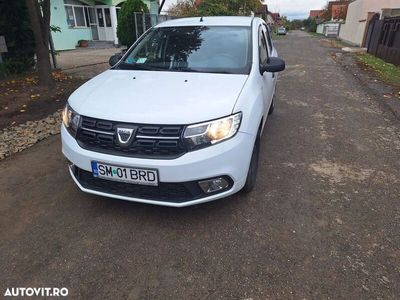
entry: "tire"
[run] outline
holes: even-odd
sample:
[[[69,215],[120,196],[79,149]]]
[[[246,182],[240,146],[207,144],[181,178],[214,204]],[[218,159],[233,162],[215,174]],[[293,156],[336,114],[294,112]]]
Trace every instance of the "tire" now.
[[[268,112],[268,115],[270,115],[274,112],[275,104],[275,96],[274,94],[270,108]]]
[[[256,183],[257,174],[259,162],[260,144],[260,134],[258,134],[253,149],[252,155],[248,172],[245,185],[244,186],[242,190],[242,192],[246,193],[250,193],[253,189]]]

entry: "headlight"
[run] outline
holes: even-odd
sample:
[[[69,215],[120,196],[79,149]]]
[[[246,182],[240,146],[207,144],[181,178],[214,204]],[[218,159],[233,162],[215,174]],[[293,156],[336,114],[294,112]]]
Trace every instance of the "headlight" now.
[[[70,134],[75,137],[80,123],[80,115],[78,114],[67,104],[63,111],[62,116],[62,120],[64,125]]]
[[[242,115],[241,111],[240,113],[223,118],[211,121],[198,124],[191,125],[187,127],[184,133],[184,138],[191,151],[194,150],[212,145],[228,139],[234,136],[237,132],[240,126]]]

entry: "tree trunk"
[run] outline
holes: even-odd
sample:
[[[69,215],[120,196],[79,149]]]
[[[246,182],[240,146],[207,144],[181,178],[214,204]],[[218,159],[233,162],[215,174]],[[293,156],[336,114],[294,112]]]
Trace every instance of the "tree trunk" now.
[[[41,8],[40,6],[38,0],[25,0],[26,4],[29,14],[30,18],[35,41],[35,46],[37,58],[37,65],[39,80],[39,85],[42,86],[49,87],[49,88],[54,86],[54,81],[52,75],[52,70],[50,61],[49,50],[50,19],[50,0],[41,0]]]

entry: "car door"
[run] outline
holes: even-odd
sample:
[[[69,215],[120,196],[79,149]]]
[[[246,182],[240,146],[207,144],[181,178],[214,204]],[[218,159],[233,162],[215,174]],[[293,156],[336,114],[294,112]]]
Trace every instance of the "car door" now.
[[[263,95],[265,103],[265,107],[264,116],[267,116],[272,100],[273,95],[274,91],[274,79],[275,75],[273,73],[265,72],[261,74],[263,83],[262,88]],[[259,28],[259,37],[258,41],[259,45],[258,44],[259,52],[259,61],[260,67],[268,63],[269,57],[269,53],[266,39],[262,25]]]

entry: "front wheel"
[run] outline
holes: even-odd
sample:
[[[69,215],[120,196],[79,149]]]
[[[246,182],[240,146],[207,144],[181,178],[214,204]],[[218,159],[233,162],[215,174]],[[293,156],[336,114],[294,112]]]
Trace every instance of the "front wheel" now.
[[[260,144],[260,136],[258,135],[255,142],[253,150],[249,168],[246,180],[246,182],[242,190],[244,193],[248,193],[252,191],[255,185],[257,176],[259,160]]]

